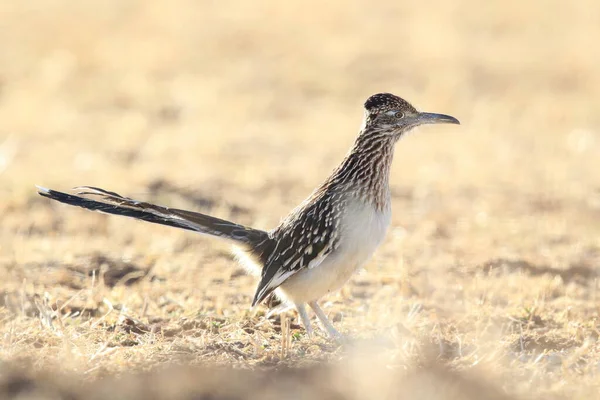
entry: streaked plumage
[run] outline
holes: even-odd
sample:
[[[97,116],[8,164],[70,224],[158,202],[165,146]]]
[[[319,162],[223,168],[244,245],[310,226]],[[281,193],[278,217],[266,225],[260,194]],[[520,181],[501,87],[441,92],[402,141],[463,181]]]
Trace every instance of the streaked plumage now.
[[[391,220],[389,177],[395,144],[402,134],[416,126],[426,123],[459,123],[454,117],[438,114],[420,113],[406,101],[394,95],[382,93],[370,97],[365,103],[365,115],[361,131],[349,153],[328,179],[282,221],[279,226],[269,232],[251,228],[199,213],[159,206],[126,198],[115,193],[92,187],[76,188],[78,196],[39,187],[40,195],[65,203],[92,210],[121,215],[225,238],[235,242],[240,260],[261,278],[251,305],[259,304],[274,291],[282,300],[294,303],[307,330],[311,331],[305,304],[310,306],[331,336],[339,336],[316,302],[321,297],[340,288],[371,256],[384,237]]]

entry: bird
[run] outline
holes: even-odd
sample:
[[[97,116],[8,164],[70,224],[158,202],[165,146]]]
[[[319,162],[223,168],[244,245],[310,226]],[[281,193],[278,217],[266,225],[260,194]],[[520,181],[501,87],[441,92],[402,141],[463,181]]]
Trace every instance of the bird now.
[[[425,124],[461,124],[456,118],[443,114],[420,112],[407,101],[390,93],[380,93],[370,96],[364,103],[362,125],[353,145],[342,161],[318,187],[272,230],[257,229],[201,213],[166,207],[128,198],[113,192],[90,186],[74,187],[75,195],[37,186],[39,195],[67,204],[105,213],[119,215],[223,238],[233,243],[238,260],[259,280],[251,305],[255,307],[274,293],[286,307],[295,308],[308,336],[312,337],[313,330],[307,308],[311,308],[331,340],[340,340],[344,337],[336,329],[318,303],[323,297],[340,289],[371,257],[376,249],[382,242],[391,222],[390,172],[395,146],[399,139],[416,127]]]

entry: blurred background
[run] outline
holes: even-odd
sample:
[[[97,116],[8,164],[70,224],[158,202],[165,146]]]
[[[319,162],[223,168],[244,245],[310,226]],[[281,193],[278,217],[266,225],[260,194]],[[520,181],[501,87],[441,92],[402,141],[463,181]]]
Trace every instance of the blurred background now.
[[[101,187],[135,198],[212,214],[263,229],[271,228],[314,189],[342,159],[358,133],[365,99],[376,92],[390,92],[405,98],[420,110],[455,115],[463,125],[424,127],[399,142],[392,170],[393,221],[389,235],[365,273],[330,298],[325,308],[344,332],[358,336],[378,335],[395,327],[387,354],[402,366],[416,366],[430,344],[447,364],[468,370],[477,364],[492,379],[517,379],[511,392],[568,395],[594,393],[600,360],[598,337],[597,267],[600,260],[600,45],[600,2],[594,0],[474,1],[251,1],[31,0],[0,3],[0,302],[1,357],[7,360],[35,359],[39,369],[57,365],[90,375],[161,363],[183,353],[195,360],[246,366],[264,363],[265,353],[273,363],[345,358],[340,349],[312,346],[299,329],[289,353],[282,354],[277,320],[264,321],[263,311],[249,311],[255,280],[242,274],[223,245],[188,233],[59,206],[37,196],[33,184],[64,190],[81,184]],[[151,339],[130,328],[123,329],[123,313],[144,325],[173,328],[178,335]],[[234,362],[213,343],[242,352]],[[218,322],[220,329],[206,329],[204,317]],[[124,286],[132,272],[139,280]]]

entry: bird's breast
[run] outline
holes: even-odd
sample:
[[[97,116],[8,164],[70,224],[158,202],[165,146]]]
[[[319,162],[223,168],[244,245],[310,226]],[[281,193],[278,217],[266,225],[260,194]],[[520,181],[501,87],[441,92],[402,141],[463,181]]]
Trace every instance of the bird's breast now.
[[[371,203],[365,202],[360,199],[352,199],[348,204],[346,211],[340,222],[339,251],[346,254],[348,258],[356,262],[355,268],[360,268],[370,257],[383,240],[389,227],[391,220],[391,210],[389,206],[384,207],[381,210]]]
[[[346,206],[339,222],[335,249],[316,266],[303,269],[283,283],[279,291],[281,297],[294,302],[301,303],[316,300],[325,295],[337,290],[346,283],[355,272],[367,262],[384,238],[392,217],[389,207],[379,210],[371,203],[366,203],[359,199],[353,199]]]

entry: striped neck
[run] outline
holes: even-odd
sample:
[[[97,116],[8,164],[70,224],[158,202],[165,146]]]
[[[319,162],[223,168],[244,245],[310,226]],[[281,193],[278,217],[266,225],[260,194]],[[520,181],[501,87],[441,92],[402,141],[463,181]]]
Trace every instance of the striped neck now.
[[[340,165],[333,173],[326,184],[343,189],[348,192],[354,193],[367,202],[372,203],[380,212],[389,206],[389,178],[393,155],[394,147],[397,137],[384,132],[367,129],[362,131],[359,135],[350,151]]]

